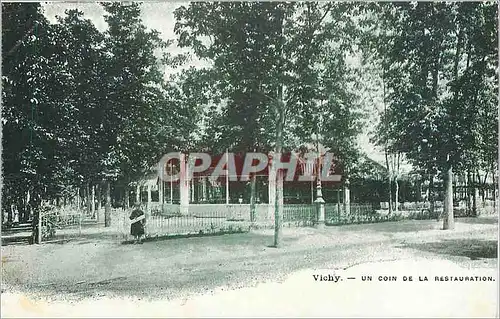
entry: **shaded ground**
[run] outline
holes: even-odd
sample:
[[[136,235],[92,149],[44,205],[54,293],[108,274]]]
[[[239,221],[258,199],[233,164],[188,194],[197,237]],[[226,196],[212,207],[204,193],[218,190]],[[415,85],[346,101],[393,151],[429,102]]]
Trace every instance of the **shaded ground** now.
[[[276,281],[295,271],[308,268],[347,268],[357,264],[376,261],[410,259],[418,257],[437,259],[445,259],[466,267],[497,267],[496,250],[498,223],[484,223],[480,217],[477,223],[457,221],[456,231],[440,231],[442,222],[430,221],[406,221],[336,227],[327,227],[323,229],[303,228],[284,228],[282,248],[277,249],[268,247],[273,241],[273,230],[260,230],[249,233],[148,242],[141,245],[124,245],[107,237],[101,240],[93,238],[74,240],[64,244],[54,244],[2,247],[2,266],[3,290],[28,292],[32,295],[37,296],[77,299],[92,296],[136,296],[144,298],[174,298],[209,292],[220,286],[231,288],[250,286],[262,281]]]
[[[494,240],[474,239],[444,239],[437,242],[427,243],[419,243],[407,244],[406,247],[422,250],[439,254],[467,257],[472,259],[489,258],[497,258],[498,246],[498,241]]]
[[[497,224],[498,222],[498,217],[496,216],[481,216],[480,218],[466,217],[458,219],[461,223],[480,224]]]

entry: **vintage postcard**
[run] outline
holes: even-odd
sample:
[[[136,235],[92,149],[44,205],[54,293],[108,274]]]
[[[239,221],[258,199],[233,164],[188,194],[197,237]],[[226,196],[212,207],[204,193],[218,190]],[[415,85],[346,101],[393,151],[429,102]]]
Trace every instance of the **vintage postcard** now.
[[[2,81],[1,208],[1,316],[6,318],[107,317],[163,317],[186,318],[213,317],[421,317],[498,317],[498,190],[499,2],[329,2],[1,2]]]

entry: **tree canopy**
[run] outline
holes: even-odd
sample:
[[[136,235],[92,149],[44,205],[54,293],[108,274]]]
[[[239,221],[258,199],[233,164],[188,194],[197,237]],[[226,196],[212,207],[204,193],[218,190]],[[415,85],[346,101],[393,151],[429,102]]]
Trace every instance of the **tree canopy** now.
[[[141,4],[103,3],[105,30],[99,30],[79,9],[68,10],[53,23],[49,23],[38,3],[2,3],[3,100],[2,133],[4,186],[1,193],[6,201],[13,201],[29,193],[33,201],[61,197],[73,187],[80,188],[107,182],[125,188],[150,170],[165,153],[172,151],[221,153],[228,149],[237,152],[258,151],[280,153],[321,144],[336,156],[344,169],[345,181],[366,171],[356,137],[368,126],[367,115],[376,112],[378,119],[373,140],[389,154],[403,156],[425,174],[442,179],[450,185],[454,172],[466,170],[495,170],[497,166],[497,95],[498,71],[497,6],[492,2],[400,2],[371,3],[322,2],[193,2],[176,7],[174,30],[176,39],[165,41],[159,31],[149,29],[141,19]],[[170,53],[173,42],[210,66],[177,68],[189,61],[189,55]],[[166,66],[176,71],[169,78],[164,74]],[[277,217],[282,208],[277,192]]]

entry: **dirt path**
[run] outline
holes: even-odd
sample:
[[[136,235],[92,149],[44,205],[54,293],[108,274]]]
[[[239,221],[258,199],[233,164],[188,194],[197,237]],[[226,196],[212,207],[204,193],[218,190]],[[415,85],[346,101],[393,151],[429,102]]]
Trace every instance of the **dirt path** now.
[[[50,244],[39,246],[2,246],[2,267],[3,289],[28,293],[35,297],[48,297],[75,300],[95,296],[136,296],[142,298],[177,298],[210,292],[219,287],[234,288],[251,286],[266,281],[274,282],[285,279],[288,274],[303,269],[319,268],[340,269],[367,262],[421,258],[444,259],[466,267],[496,267],[497,257],[497,236],[498,226],[495,222],[481,223],[459,222],[455,231],[447,232],[439,230],[439,224],[433,221],[410,221],[406,222],[340,227],[330,227],[320,230],[306,228],[284,229],[283,247],[278,249],[267,247],[272,241],[272,231],[264,230],[241,234],[147,242],[141,245],[123,245],[111,240],[94,241],[75,241],[64,244]]]

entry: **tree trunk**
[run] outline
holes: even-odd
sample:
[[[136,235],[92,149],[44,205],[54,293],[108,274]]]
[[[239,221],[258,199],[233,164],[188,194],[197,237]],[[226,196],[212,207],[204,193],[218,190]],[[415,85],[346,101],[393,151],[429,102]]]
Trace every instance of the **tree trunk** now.
[[[396,175],[394,179],[395,189],[394,200],[395,208],[394,210],[396,214],[398,212],[398,208],[399,200],[398,201],[399,193],[399,183],[398,178]]]
[[[77,208],[78,212],[80,209],[80,203],[81,205],[80,196],[80,188],[77,188],[75,200],[76,200]]]
[[[3,202],[4,207],[7,207],[5,208],[7,211],[7,223],[10,224],[12,223],[13,219],[13,213],[11,207],[11,202],[10,200],[7,202]]]
[[[180,197],[180,210],[183,215],[188,213],[190,201],[189,200],[189,191],[190,193],[189,186],[190,186],[189,181],[187,177],[188,172],[187,155],[181,152],[180,159],[180,179],[179,183]]]
[[[276,188],[275,211],[275,222],[274,243],[274,247],[280,247],[282,234],[282,227],[283,205],[283,178],[284,174],[283,170],[278,170],[276,173]]]
[[[97,185],[97,202],[96,215],[96,219],[98,223],[100,220],[101,204],[102,194],[102,190],[101,185]]]
[[[466,184],[466,203],[467,215],[473,215],[472,207],[473,207],[472,201],[471,190],[471,185],[472,183],[470,171],[468,169],[467,173]]]
[[[42,223],[41,208],[40,209],[41,203],[41,201],[39,196],[37,192],[33,190],[30,194],[30,203],[29,203],[31,211],[33,212],[33,230],[32,235],[33,233],[33,239],[32,239],[34,243],[39,244],[42,242],[42,226],[41,228]]]
[[[386,150],[385,153],[386,167],[388,171],[388,183],[389,191],[388,189],[389,197],[389,215],[391,215],[393,210],[392,195],[392,182],[393,178],[392,177],[391,168],[389,162],[388,153]]]
[[[497,203],[496,188],[497,188],[496,183],[495,173],[494,170],[492,175],[493,191],[493,204],[494,212],[496,212],[496,201]]]
[[[278,170],[275,159],[277,156],[280,162],[281,158],[283,143],[283,133],[285,121],[286,108],[285,93],[286,88],[284,84],[280,83],[277,88],[276,97],[273,104],[276,118],[276,124],[275,153],[273,159],[273,170],[275,170],[276,183],[276,187],[274,209],[274,221],[275,225],[274,238],[274,247],[279,248],[281,240],[283,208],[283,179],[284,175],[283,170]],[[279,13],[280,32],[279,47],[279,53],[282,58],[278,67],[278,72],[282,77],[286,71],[282,62],[284,60],[285,52],[285,12],[284,10]]]
[[[39,209],[35,209],[34,216],[34,223],[33,227],[34,241],[36,244],[41,244],[42,240],[42,218],[40,209],[38,208]]]
[[[91,189],[91,215],[93,219],[96,217],[95,206],[95,186],[93,185]]]
[[[430,174],[429,183],[429,187],[428,191],[429,193],[430,211],[431,216],[435,215],[434,214],[435,208],[434,189],[434,178],[433,174]],[[436,215],[438,216],[437,218],[439,221],[439,214]]]
[[[251,222],[255,222],[256,220],[256,215],[255,217],[256,211],[255,199],[256,195],[256,174],[252,174],[250,184],[251,188],[250,197],[250,218]]]
[[[480,174],[478,169],[475,183],[475,191],[474,191],[476,206],[476,216],[480,216],[482,211],[482,192],[481,193],[482,188],[483,188]]]
[[[278,99],[275,106],[278,116],[276,124],[276,143],[275,152],[273,160],[273,168],[276,172],[276,177],[275,208],[275,218],[274,247],[278,248],[280,244],[281,238],[282,225],[283,207],[283,176],[284,178],[283,170],[277,170],[276,159],[281,160],[282,147],[283,143],[283,134],[285,111],[285,107],[283,99],[283,92],[284,88],[282,85],[278,91]]]
[[[393,210],[392,203],[392,173],[391,168],[389,163],[388,144],[386,139],[384,146],[384,152],[386,164],[386,166],[388,174],[387,179],[388,177],[388,182],[389,204],[389,212],[388,210],[389,215],[391,215]],[[386,84],[385,80],[386,68],[386,63],[383,63],[382,70],[382,81],[384,113],[384,121],[387,117],[387,113],[386,92]],[[385,123],[386,126],[389,123]]]
[[[24,197],[24,208],[26,215],[27,221],[31,220],[32,217],[31,214],[29,207],[29,190]]]
[[[485,204],[485,200],[487,185],[487,178],[489,173],[487,171],[485,174],[484,180],[481,187],[481,195],[482,207],[484,210]]]
[[[91,204],[92,206],[90,195],[90,187],[89,183],[86,183],[84,191],[85,195],[84,193],[86,204],[86,216],[90,216],[91,214]]]
[[[395,162],[394,169],[394,174],[395,192],[395,212],[397,213],[399,209],[399,182],[400,162],[400,153],[398,152],[395,156],[396,164]]]
[[[274,207],[274,221],[275,225],[274,240],[274,247],[278,248],[280,244],[281,238],[283,208],[283,170],[279,170],[275,159],[280,159],[282,150],[282,130],[283,128],[281,124],[277,124],[277,134],[276,147],[273,162],[273,168],[271,168],[275,170],[276,183]],[[281,118],[277,120],[281,123]]]
[[[443,229],[445,230],[449,229],[451,230],[455,228],[454,221],[453,193],[453,172],[452,170],[453,166],[448,162],[448,168],[444,179],[445,185],[444,207],[444,212]]]
[[[451,155],[447,154],[447,164],[448,166],[444,180],[445,186],[445,193],[443,206],[444,212],[443,229],[454,229],[454,209],[453,200],[454,194],[453,189],[453,165],[451,161]],[[456,81],[458,81],[459,77],[459,63],[461,54],[462,42],[464,33],[462,28],[460,28],[457,38],[456,50],[454,60],[453,74]],[[456,89],[454,93],[454,102],[457,103],[458,101],[458,89]],[[435,88],[437,91],[437,84]],[[435,95],[437,99],[437,94],[435,94]]]
[[[417,202],[421,202],[422,200],[422,180],[420,179],[419,178],[416,182],[417,186],[416,184],[417,191],[416,198]]]
[[[471,197],[472,195],[472,213],[473,217],[477,217],[478,216],[477,201],[477,191],[476,178],[475,174],[472,174],[472,189],[471,187],[472,192]]]
[[[110,227],[111,225],[111,199],[110,182],[108,181],[106,181],[106,193],[105,212],[105,227]]]

